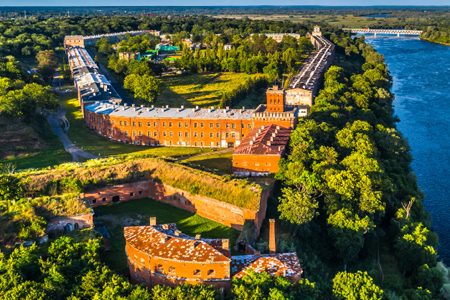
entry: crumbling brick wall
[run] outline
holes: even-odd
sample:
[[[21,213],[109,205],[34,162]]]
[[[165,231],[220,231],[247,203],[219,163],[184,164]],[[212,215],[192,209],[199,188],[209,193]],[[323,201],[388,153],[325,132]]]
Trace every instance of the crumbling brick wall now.
[[[47,225],[47,232],[62,231],[66,230],[66,228],[70,228],[72,230],[87,228],[93,227],[93,212],[88,214],[80,215],[64,217],[56,218],[51,220]]]
[[[260,207],[258,211],[254,211],[246,209],[214,199],[198,195],[191,195],[189,192],[163,184],[150,181],[137,182],[117,185],[105,188],[87,191],[85,193],[85,198],[88,199],[93,207],[116,202],[128,201],[133,199],[150,198],[167,203],[172,205],[198,214],[204,217],[238,230],[242,230],[245,220],[254,220],[256,227],[259,229],[266,214],[267,200],[270,194],[270,189],[262,193],[260,200]]]

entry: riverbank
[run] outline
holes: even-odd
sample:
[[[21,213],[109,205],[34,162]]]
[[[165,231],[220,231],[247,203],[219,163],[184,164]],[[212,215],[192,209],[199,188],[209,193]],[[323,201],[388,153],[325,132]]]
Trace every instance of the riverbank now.
[[[424,191],[425,195],[423,202],[425,209],[430,213],[433,224],[433,229],[439,234],[439,259],[448,264],[450,263],[450,225],[447,221],[450,217],[450,196],[446,192],[449,183],[448,174],[450,167],[450,139],[445,135],[448,125],[447,117],[450,113],[450,88],[447,81],[450,76],[450,57],[450,46],[424,39],[418,39],[398,38],[393,44],[392,39],[376,37],[378,38],[366,38],[366,42],[374,47],[380,53],[384,55],[393,79],[393,84],[391,91],[396,95],[395,106],[395,113],[401,121],[397,124],[398,128],[408,140],[414,159],[410,165],[417,177],[420,189]]]
[[[440,45],[450,46],[450,43],[447,43],[435,41],[431,41],[430,39],[426,38],[424,38],[420,37],[420,40],[436,44],[442,44]]]

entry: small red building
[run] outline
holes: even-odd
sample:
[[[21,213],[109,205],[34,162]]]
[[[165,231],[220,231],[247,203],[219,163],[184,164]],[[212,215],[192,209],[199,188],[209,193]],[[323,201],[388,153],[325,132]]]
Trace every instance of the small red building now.
[[[278,172],[279,169],[278,164],[279,161],[285,154],[291,131],[291,129],[273,124],[253,129],[236,149],[233,153],[233,173],[237,175],[248,176],[260,176]]]
[[[148,287],[159,285],[176,286],[184,283],[213,285],[224,290],[230,290],[233,277],[242,278],[251,269],[256,272],[266,272],[272,276],[285,276],[293,282],[298,282],[301,278],[302,270],[296,253],[287,253],[277,254],[275,243],[275,223],[271,220],[270,254],[261,254],[257,251],[252,255],[231,256],[229,239],[202,239],[199,234],[195,238],[184,234],[177,229],[176,224],[168,224],[156,225],[156,218],[152,217],[150,221],[150,226],[144,226],[124,227],[124,233],[126,244],[126,252],[131,281],[134,284],[144,284]]]

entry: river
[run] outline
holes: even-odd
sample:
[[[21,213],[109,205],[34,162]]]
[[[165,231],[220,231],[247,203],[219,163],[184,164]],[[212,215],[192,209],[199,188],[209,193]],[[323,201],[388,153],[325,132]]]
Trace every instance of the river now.
[[[366,36],[367,43],[373,45],[378,52],[384,55],[393,79],[392,91],[396,97],[394,102],[395,112],[401,120],[397,127],[408,140],[411,148],[414,160],[412,164],[413,169],[418,178],[419,187],[425,192],[424,206],[431,215],[433,230],[439,234],[439,259],[450,265],[450,257],[450,146],[450,47],[423,41],[417,38],[406,37]]]

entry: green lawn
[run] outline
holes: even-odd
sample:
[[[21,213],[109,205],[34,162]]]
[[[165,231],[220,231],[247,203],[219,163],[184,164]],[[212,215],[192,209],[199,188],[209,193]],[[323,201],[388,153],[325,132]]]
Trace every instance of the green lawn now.
[[[229,174],[233,173],[232,172],[232,155],[233,151],[231,149],[230,152],[213,154],[205,156],[194,157],[189,159],[184,160],[181,162],[188,162],[190,167],[195,167],[195,165],[199,165],[205,168]]]
[[[157,224],[172,223],[176,223],[179,230],[186,234],[193,236],[200,233],[203,238],[229,238],[231,248],[235,244],[240,233],[236,230],[207,219],[195,214],[152,199],[146,198],[108,205],[95,208],[99,215],[94,221],[103,222],[107,229],[111,237],[111,249],[102,255],[102,260],[113,270],[120,273],[125,273],[127,266],[125,252],[125,240],[123,234],[123,227],[130,226],[148,225],[150,217],[157,217]]]
[[[71,125],[68,134],[71,141],[84,150],[95,155],[100,155],[101,157],[105,157],[113,155],[130,154],[146,154],[159,156],[174,157],[210,152],[213,150],[206,148],[172,147],[153,147],[132,145],[128,145],[110,141],[103,137],[91,131],[84,125],[84,121],[77,97],[75,92],[71,92],[70,94],[60,97],[60,101],[67,111],[66,116]]]
[[[23,124],[23,126],[27,126],[32,134],[32,136],[36,136],[45,143],[44,147],[37,146],[33,146],[30,135],[17,135],[16,138],[23,141],[22,146],[17,149],[14,149],[15,154],[9,155],[7,159],[0,160],[0,164],[9,163],[15,164],[18,170],[32,168],[43,168],[56,165],[63,163],[72,161],[72,156],[64,150],[62,143],[53,131],[47,122],[44,116],[40,115],[36,115],[34,119],[29,125]]]
[[[251,76],[244,73],[236,73],[224,72],[222,73],[203,73],[188,75],[178,75],[164,76],[160,79],[163,87],[163,92],[157,98],[155,102],[155,106],[169,105],[172,107],[179,107],[184,104],[187,107],[195,107],[193,106],[208,107],[218,105],[223,93],[237,88],[242,82],[242,81]]]

